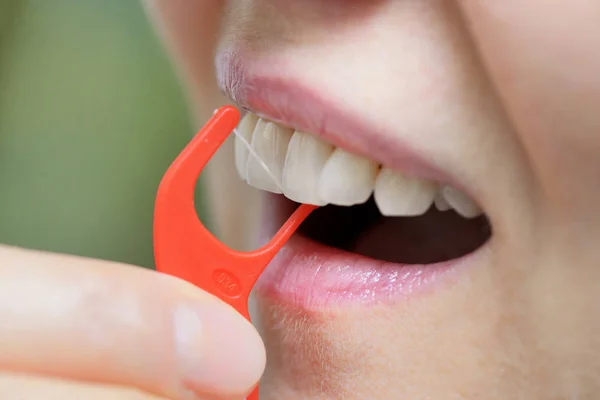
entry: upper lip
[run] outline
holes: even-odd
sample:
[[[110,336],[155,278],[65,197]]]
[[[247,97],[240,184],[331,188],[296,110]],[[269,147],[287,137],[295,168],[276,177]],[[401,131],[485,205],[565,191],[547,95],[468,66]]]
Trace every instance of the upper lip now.
[[[257,115],[300,131],[316,135],[336,146],[376,161],[385,166],[415,177],[434,180],[457,186],[456,182],[432,162],[428,161],[426,156],[417,152],[400,138],[381,134],[381,129],[359,117],[359,113],[342,109],[327,97],[326,90],[305,84],[301,80],[284,76],[279,70],[257,60],[242,59],[237,51],[222,51],[217,56],[216,62],[218,82],[222,91],[239,106]]]

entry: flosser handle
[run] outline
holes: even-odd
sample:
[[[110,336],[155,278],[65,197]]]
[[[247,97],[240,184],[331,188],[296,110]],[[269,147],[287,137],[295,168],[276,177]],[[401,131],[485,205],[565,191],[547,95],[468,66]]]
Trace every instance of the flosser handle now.
[[[166,172],[159,186],[156,200],[154,218],[154,245],[155,261],[157,270],[183,279],[220,298],[232,306],[249,321],[248,298],[255,282],[268,264],[310,213],[318,207],[304,204],[299,206],[269,243],[261,248],[251,252],[240,252],[231,249],[221,242],[204,227],[197,215],[194,203],[194,194],[197,181],[203,169],[239,122],[240,113],[233,106],[226,106],[219,109],[179,155]],[[258,400],[258,386],[247,399]]]

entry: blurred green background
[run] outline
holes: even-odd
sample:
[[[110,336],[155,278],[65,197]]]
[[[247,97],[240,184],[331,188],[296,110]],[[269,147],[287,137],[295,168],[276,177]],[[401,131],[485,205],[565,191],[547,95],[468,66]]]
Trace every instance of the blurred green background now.
[[[152,267],[152,219],[154,196],[162,174],[193,133],[182,93],[173,71],[138,2],[133,0],[0,0],[0,243],[115,260]]]

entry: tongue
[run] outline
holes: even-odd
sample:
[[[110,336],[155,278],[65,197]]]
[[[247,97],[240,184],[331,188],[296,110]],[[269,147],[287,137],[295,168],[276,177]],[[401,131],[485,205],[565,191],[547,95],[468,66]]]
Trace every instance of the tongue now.
[[[359,236],[349,250],[373,258],[397,263],[412,264],[426,264],[446,261],[457,258],[472,252],[482,245],[490,236],[489,224],[484,216],[471,220],[467,220],[450,211],[442,212],[435,210],[430,210],[424,216],[408,218],[382,218]]]

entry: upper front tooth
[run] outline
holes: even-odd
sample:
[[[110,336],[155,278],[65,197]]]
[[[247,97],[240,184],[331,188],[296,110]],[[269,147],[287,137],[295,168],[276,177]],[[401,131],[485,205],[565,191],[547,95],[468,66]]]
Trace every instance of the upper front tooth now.
[[[449,186],[445,186],[441,189],[441,193],[450,206],[456,210],[456,212],[466,218],[473,218],[478,216],[482,214],[482,210],[468,195],[461,191],[453,187]]]
[[[399,173],[387,168],[383,168],[379,173],[375,183],[374,196],[375,201],[382,215],[387,216],[411,216],[420,215],[426,212],[430,207],[433,201],[437,188],[435,183],[425,180],[407,177]]]
[[[345,151],[337,147],[331,155],[325,164],[318,183],[317,192],[319,198],[325,202],[338,205],[349,206],[366,202],[369,198],[373,190],[378,170],[378,164],[365,158],[353,154]]]
[[[246,113],[236,129],[237,133],[243,138],[243,140],[239,137],[235,137],[234,144],[235,164],[239,175],[244,181],[247,181],[247,175],[246,170],[249,153],[248,147],[252,141],[252,138],[254,130],[258,121],[258,117],[251,113]]]
[[[282,183],[284,195],[292,200],[300,203],[304,203],[316,205],[325,205],[326,203],[319,197],[317,188],[319,179],[326,163],[333,151],[333,146],[311,135],[296,131],[292,136],[290,140],[283,170]]]
[[[272,122],[267,122],[260,119],[256,125],[252,137],[251,147],[255,154],[249,154],[246,166],[247,182],[256,188],[276,193],[281,193],[282,172],[288,147],[292,134],[292,129],[284,128]]]
[[[435,197],[434,200],[434,204],[437,210],[442,211],[447,211],[451,209],[452,208],[440,193],[438,192]]]

